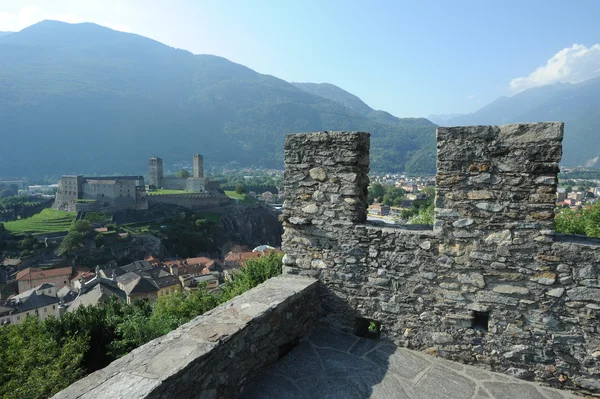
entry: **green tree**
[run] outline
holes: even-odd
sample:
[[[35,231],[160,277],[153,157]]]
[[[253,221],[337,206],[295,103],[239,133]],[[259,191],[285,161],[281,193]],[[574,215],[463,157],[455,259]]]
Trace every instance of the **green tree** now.
[[[92,230],[91,222],[88,220],[78,220],[77,222],[76,220],[70,230],[73,231],[78,232],[83,234],[88,233]]]
[[[242,185],[237,185],[235,189],[235,192],[238,194],[244,194],[245,192],[245,187]]]
[[[190,172],[183,168],[176,173],[176,177],[179,178],[187,178],[191,176]]]
[[[28,317],[23,323],[0,328],[0,397],[7,399],[34,398],[46,398],[65,388],[83,376],[84,370],[80,364],[83,357],[88,348],[88,338],[84,335],[67,335],[57,339],[45,323],[41,322],[36,317]]]
[[[380,202],[385,194],[385,190],[383,186],[379,183],[374,183],[369,186],[368,191],[368,197],[369,203]]]
[[[556,213],[555,220],[555,230],[560,233],[569,234],[580,234],[598,238],[600,237],[600,202],[596,202],[591,206],[586,207],[580,210],[575,210],[568,208],[561,209]]]
[[[62,241],[58,248],[57,252],[59,256],[68,255],[78,248],[82,242],[84,238],[83,234],[77,231],[70,231],[65,237]]]

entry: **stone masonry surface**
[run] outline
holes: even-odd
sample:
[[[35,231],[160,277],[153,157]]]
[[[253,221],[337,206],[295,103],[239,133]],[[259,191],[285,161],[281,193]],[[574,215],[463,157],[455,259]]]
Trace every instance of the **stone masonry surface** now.
[[[252,380],[263,368],[273,363],[314,326],[316,322],[318,305],[316,280],[289,276],[276,277],[241,295],[184,325],[165,336],[152,341],[140,347],[106,367],[84,378],[57,394],[54,398],[110,399],[123,398],[235,398],[248,382]]]
[[[363,318],[380,324],[382,333],[400,346],[422,350],[441,357],[477,365],[524,379],[534,379],[549,385],[600,394],[600,324],[598,318],[600,307],[600,246],[597,240],[556,235],[553,230],[554,208],[558,167],[562,152],[563,123],[536,123],[515,125],[438,128],[437,178],[434,227],[384,227],[366,222],[367,191],[369,164],[369,133],[331,132],[288,135],[285,148],[284,266],[284,273],[316,277],[323,283],[320,289],[322,315],[344,328],[353,328],[357,319]]]
[[[318,328],[288,355],[266,370],[242,395],[242,399],[337,399],[481,399],[485,398],[506,399],[554,399],[577,398],[577,396],[497,373],[487,372],[475,367],[452,362],[407,349],[398,347],[388,340],[378,340],[359,338],[332,328]]]

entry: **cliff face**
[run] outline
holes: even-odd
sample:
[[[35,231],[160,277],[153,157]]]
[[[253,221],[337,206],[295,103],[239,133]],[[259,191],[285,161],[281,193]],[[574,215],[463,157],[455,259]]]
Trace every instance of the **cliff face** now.
[[[222,230],[217,234],[216,241],[220,248],[225,252],[233,245],[238,244],[246,245],[252,248],[256,246],[265,244],[277,247],[281,245],[283,229],[282,225],[278,218],[278,214],[273,209],[260,204],[250,206],[240,205],[235,205],[225,208],[221,218]]]

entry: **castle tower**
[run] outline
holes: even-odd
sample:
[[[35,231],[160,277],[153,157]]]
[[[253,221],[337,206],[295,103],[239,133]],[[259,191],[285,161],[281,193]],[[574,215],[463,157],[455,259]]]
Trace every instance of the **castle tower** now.
[[[149,159],[149,185],[157,187],[157,188],[161,186],[161,182],[163,178],[163,160],[157,157],[153,157]]]
[[[200,178],[204,178],[203,161],[203,156],[199,154],[195,154],[193,158],[193,168],[194,170],[193,177]]]

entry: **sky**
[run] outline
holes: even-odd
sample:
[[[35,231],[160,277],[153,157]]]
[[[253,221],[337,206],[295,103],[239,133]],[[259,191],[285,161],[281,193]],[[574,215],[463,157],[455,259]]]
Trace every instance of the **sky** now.
[[[532,87],[560,82],[577,83],[600,75],[600,27],[597,22],[600,9],[600,0],[518,0],[410,0],[170,0],[0,0],[0,31],[17,31],[47,18],[73,23],[92,22],[117,30],[139,34],[197,54],[215,54],[244,65],[260,73],[272,75],[288,81],[332,83],[358,96],[373,108],[387,111],[399,117],[425,117],[432,114],[465,113],[473,112],[500,96],[509,96]]]

